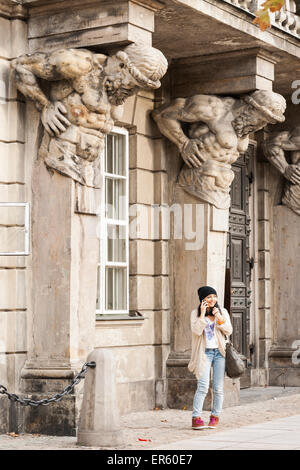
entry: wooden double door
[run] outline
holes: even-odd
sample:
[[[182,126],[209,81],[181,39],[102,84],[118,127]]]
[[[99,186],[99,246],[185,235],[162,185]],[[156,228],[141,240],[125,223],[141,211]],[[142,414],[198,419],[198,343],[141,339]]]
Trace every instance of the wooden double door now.
[[[249,256],[250,228],[249,201],[251,193],[251,185],[253,181],[253,174],[251,170],[256,149],[255,142],[249,144],[248,151],[240,155],[239,159],[231,166],[235,174],[231,189],[231,205],[229,215],[229,229],[227,241],[227,260],[226,271],[227,293],[229,290],[229,301],[233,329],[233,333],[231,338],[234,346],[244,359],[246,367],[246,371],[241,380],[241,388],[250,387],[250,375],[252,348],[250,341],[250,291],[251,272],[253,265],[253,259]]]

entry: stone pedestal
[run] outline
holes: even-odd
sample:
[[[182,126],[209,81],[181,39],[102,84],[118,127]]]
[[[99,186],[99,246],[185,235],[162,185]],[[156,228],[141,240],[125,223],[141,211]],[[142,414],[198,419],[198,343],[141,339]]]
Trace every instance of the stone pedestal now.
[[[283,205],[278,205],[273,208],[274,229],[273,242],[272,248],[274,255],[271,254],[271,269],[274,286],[273,291],[273,309],[272,314],[273,338],[273,344],[269,352],[269,384],[276,386],[300,386],[300,368],[297,359],[295,352],[299,350],[300,338],[300,314],[298,302],[298,296],[300,272],[300,247],[299,243],[300,217],[290,209]]]
[[[197,242],[192,243],[184,236],[188,234],[184,232],[182,238],[173,240],[171,244],[173,285],[173,300],[172,350],[167,361],[168,393],[168,406],[172,408],[191,407],[196,387],[196,377],[188,371],[187,367],[191,352],[191,340],[190,317],[191,311],[199,306],[199,301],[197,291],[200,286],[209,285],[215,288],[218,294],[219,304],[223,306],[225,279],[227,234],[228,228],[228,210],[221,210],[186,193],[177,186],[175,192],[175,202],[181,206],[184,224],[188,223],[187,218],[191,215],[187,207],[193,205],[192,225],[197,233]],[[239,400],[239,384],[233,386],[231,379],[226,379],[225,394],[225,403],[238,404]],[[210,409],[210,403],[212,394],[210,390],[204,405],[204,409]]]
[[[96,367],[88,372],[85,381],[83,401],[80,416],[78,432],[77,444],[86,446],[105,447],[119,446],[123,444],[123,432],[120,427],[118,405],[116,387],[116,375],[113,352],[107,349],[99,349],[93,351],[88,357],[88,362],[92,361],[96,362]]]

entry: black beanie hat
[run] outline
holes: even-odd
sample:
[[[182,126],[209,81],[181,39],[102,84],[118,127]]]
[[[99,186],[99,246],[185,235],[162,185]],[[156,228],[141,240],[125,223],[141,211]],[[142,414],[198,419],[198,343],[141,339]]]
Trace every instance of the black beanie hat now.
[[[198,294],[200,302],[201,303],[204,298],[211,294],[213,294],[217,295],[217,293],[215,289],[209,286],[203,286],[198,289]]]

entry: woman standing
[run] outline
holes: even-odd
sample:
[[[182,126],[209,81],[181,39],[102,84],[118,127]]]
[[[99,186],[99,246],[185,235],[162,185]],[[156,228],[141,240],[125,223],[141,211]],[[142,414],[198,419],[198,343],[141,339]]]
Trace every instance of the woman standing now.
[[[194,397],[192,419],[192,428],[197,430],[206,427],[201,417],[202,413],[203,404],[209,388],[210,373],[211,365],[213,368],[213,406],[208,427],[213,429],[217,426],[222,408],[224,395],[223,390],[225,371],[225,348],[226,336],[232,335],[232,327],[229,315],[225,308],[220,308],[217,302],[217,293],[215,289],[209,286],[203,286],[198,289],[198,294],[200,302],[199,307],[191,312],[192,348],[191,360],[188,365],[188,369],[197,376],[197,389]]]

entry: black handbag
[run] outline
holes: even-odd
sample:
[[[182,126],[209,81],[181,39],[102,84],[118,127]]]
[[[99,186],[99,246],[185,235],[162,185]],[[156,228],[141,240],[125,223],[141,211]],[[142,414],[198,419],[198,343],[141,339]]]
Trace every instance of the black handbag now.
[[[238,378],[244,373],[245,369],[245,364],[243,360],[230,341],[229,340],[226,344],[226,357],[225,355],[226,363],[226,373],[228,377],[233,378]]]

